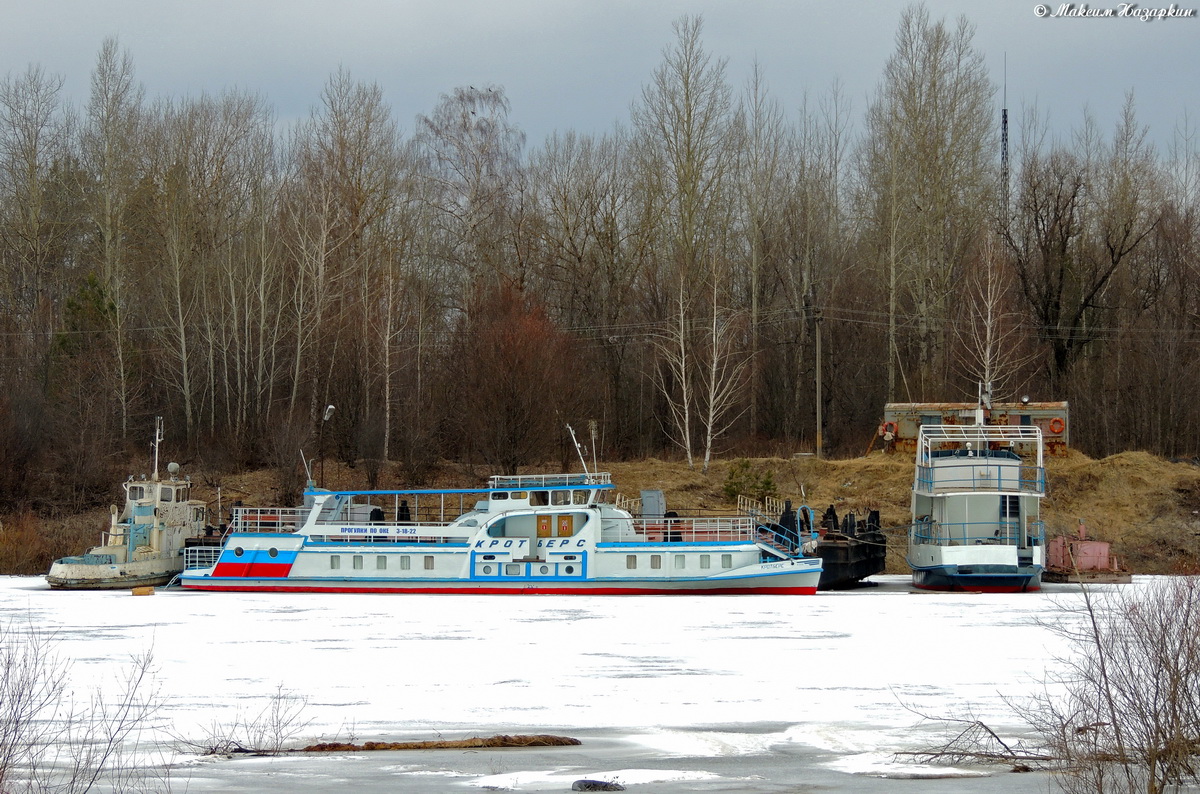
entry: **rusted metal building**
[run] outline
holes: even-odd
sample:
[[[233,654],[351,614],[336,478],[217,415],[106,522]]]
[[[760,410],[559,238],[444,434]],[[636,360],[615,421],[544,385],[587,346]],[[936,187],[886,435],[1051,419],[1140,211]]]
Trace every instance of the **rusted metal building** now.
[[[923,424],[967,425],[976,423],[976,403],[887,403],[885,407],[884,420],[879,427],[875,443],[888,451],[915,454],[919,426]],[[1068,401],[1057,402],[1035,402],[993,403],[991,410],[985,410],[985,423],[996,425],[1033,425],[1041,428],[1047,455],[1061,456],[1069,446],[1070,423]]]

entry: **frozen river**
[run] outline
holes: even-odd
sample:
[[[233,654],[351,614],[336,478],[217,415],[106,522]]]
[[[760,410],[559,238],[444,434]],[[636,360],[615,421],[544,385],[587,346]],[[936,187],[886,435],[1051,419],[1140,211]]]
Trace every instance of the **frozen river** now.
[[[915,714],[978,718],[1009,737],[1023,730],[1008,703],[1040,691],[1046,671],[1066,649],[1041,621],[1069,619],[1062,608],[1078,602],[1077,588],[1051,585],[1038,594],[927,594],[898,577],[878,577],[879,587],[813,596],[540,597],[194,593],[172,590],[136,598],[127,592],[51,592],[40,578],[0,578],[4,613],[57,631],[59,653],[74,660],[72,682],[77,693],[119,678],[131,656],[151,650],[164,704],[159,723],[178,735],[202,737],[210,726],[260,711],[280,689],[306,698],[304,740],[400,740],[549,732],[581,738],[581,747],[508,750],[391,752],[206,760],[175,756],[171,789],[193,792],[286,790],[297,793],[352,786],[359,791],[565,791],[578,778],[618,779],[632,791],[912,791],[931,792],[1048,791],[1045,774],[1012,774],[1001,768],[949,770],[896,762],[894,752],[932,746],[950,735],[943,725],[925,723]]]

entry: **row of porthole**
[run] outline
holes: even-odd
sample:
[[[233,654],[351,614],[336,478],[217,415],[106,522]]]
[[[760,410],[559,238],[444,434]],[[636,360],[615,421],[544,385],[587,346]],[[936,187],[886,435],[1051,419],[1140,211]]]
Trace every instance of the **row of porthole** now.
[[[233,550],[235,557],[241,557],[244,555],[244,551],[243,547],[235,547]],[[278,550],[273,547],[268,549],[268,556],[272,558],[278,557]]]
[[[484,565],[481,572],[485,575],[491,575],[493,572],[493,566],[489,565]],[[539,573],[544,575],[549,574],[550,570],[549,566],[545,565],[541,565],[539,568]],[[569,565],[564,568],[564,572],[567,574],[572,574],[576,571],[573,565]]]

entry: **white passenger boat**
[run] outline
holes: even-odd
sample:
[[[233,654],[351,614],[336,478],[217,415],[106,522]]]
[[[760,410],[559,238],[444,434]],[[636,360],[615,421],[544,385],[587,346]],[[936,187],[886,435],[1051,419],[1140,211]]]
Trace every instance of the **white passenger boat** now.
[[[565,594],[813,594],[821,576],[821,559],[803,556],[795,541],[748,517],[696,518],[638,518],[612,504],[615,491],[608,473],[580,474],[493,476],[484,490],[334,491],[311,489],[305,494],[309,509],[268,510],[244,508],[235,512],[232,528],[220,550],[191,549],[180,581],[184,588],[214,591],[367,592],[392,593]]]
[[[918,435],[907,558],[915,587],[934,590],[1011,592],[1039,590],[1045,562],[1045,529],[1040,517],[1040,502],[1046,491],[1042,432],[1034,425],[986,425],[980,408],[974,425],[922,425]]]
[[[168,465],[169,480],[160,480],[158,472],[159,445],[162,439],[162,421],[157,419],[153,449],[153,475],[136,479],[132,476],[122,484],[125,496],[123,509],[112,506],[110,525],[103,535],[101,544],[80,555],[60,558],[53,563],[46,577],[52,589],[113,589],[166,584],[183,570],[183,548],[189,539],[202,537],[205,533],[207,512],[205,502],[190,499],[191,483],[189,479],[177,479],[179,466],[173,462]]]

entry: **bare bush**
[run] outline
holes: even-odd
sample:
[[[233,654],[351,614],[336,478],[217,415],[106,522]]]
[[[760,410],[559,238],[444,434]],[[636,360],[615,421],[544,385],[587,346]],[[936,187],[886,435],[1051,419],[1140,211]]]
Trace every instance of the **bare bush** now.
[[[937,746],[898,754],[928,763],[1004,763],[1022,771],[1032,768],[1049,769],[1059,787],[1070,794],[1158,794],[1190,788],[1200,782],[1200,581],[1192,577],[1173,577],[1132,587],[1096,592],[1084,587],[1082,606],[1069,608],[1046,627],[1068,641],[1070,650],[1043,679],[1044,692],[1014,709],[1038,734],[1037,746],[1006,740],[979,720],[921,716],[953,728],[955,735]]]
[[[197,740],[175,736],[176,749],[182,752],[198,753],[204,755],[231,755],[236,754],[277,755],[286,749],[286,745],[300,735],[311,722],[303,714],[308,702],[307,698],[285,689],[280,684],[267,703],[258,713],[251,715],[239,710],[231,722],[214,722],[208,727],[204,738]]]
[[[1050,677],[1048,691],[1020,712],[1037,729],[1050,753],[1063,761],[1055,776],[1062,789],[1073,794],[1085,792],[1157,794],[1200,781],[1200,580],[1182,577],[1096,594],[1085,591],[1081,622],[1067,621],[1050,627],[1070,642],[1073,652]]]
[[[141,735],[159,706],[158,690],[151,682],[152,654],[133,656],[130,667],[116,684],[98,688],[85,705],[74,700],[70,690],[70,663],[56,653],[56,638],[31,626],[17,627],[10,623],[0,623],[0,791],[61,792],[65,794],[84,794],[100,784],[117,791],[140,787],[148,773],[133,762],[132,754],[142,748]]]

